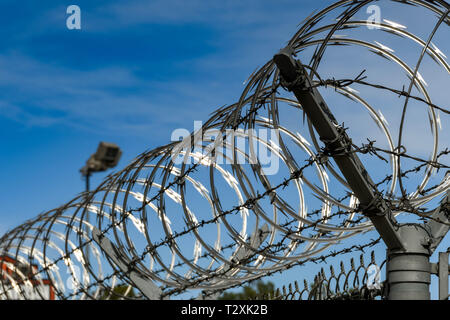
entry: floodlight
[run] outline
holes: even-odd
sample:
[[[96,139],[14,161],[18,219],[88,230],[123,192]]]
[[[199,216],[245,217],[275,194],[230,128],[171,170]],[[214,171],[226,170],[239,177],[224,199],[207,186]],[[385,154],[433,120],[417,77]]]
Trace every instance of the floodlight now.
[[[100,142],[97,149],[96,153],[92,154],[86,163],[86,165],[80,170],[84,176],[86,176],[93,172],[100,172],[115,167],[118,163],[122,154],[122,152],[116,144],[112,143],[104,142]]]

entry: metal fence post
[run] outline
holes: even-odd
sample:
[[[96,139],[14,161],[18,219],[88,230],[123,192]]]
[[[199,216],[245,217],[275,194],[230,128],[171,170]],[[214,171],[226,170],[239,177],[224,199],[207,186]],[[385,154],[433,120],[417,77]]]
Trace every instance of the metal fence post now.
[[[442,201],[441,206],[436,209],[432,216],[432,221],[424,224],[398,224],[381,194],[376,188],[364,166],[356,154],[350,152],[352,148],[351,141],[343,128],[339,124],[309,75],[305,67],[300,61],[293,58],[293,50],[287,46],[274,56],[273,60],[279,69],[283,86],[289,91],[293,92],[324,144],[328,155],[332,156],[354,194],[359,199],[363,214],[369,218],[382,238],[388,249],[387,260],[388,292],[388,299],[417,300],[430,300],[431,269],[430,256],[442,240],[449,229],[448,225],[440,222],[448,222],[448,201],[450,197],[450,189]]]
[[[387,298],[390,300],[430,300],[431,269],[429,244],[430,246],[430,239],[428,233],[424,227],[420,225],[403,225],[398,229],[406,246],[405,250],[388,250],[387,255],[387,266],[386,264],[388,289]]]
[[[359,200],[364,213],[371,221],[389,249],[402,249],[404,245],[398,233],[393,226],[391,212],[385,201],[380,195],[363,164],[355,153],[349,152],[352,148],[351,141],[344,129],[339,124],[309,75],[305,67],[299,60],[295,60],[292,56],[293,52],[291,48],[287,47],[274,56],[273,60],[280,72],[283,81],[288,90],[293,92],[317,132],[327,151],[328,155],[332,156],[354,194]]]
[[[448,280],[449,274],[449,252],[440,252],[439,255],[438,269],[439,285],[439,300],[448,300],[449,294],[449,278]]]

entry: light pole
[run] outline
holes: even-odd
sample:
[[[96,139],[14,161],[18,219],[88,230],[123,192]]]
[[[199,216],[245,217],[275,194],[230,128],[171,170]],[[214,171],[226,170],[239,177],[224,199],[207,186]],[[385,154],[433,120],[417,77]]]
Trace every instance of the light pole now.
[[[88,222],[90,221],[89,216],[89,212],[87,208],[87,202],[89,198],[90,181],[90,177],[92,173],[97,172],[106,171],[107,169],[115,167],[118,163],[122,154],[122,152],[116,144],[112,143],[104,142],[100,142],[96,152],[90,156],[85,165],[79,170],[84,178],[85,176],[86,186],[85,195],[86,205],[86,209],[84,221],[86,222],[85,229],[86,233],[89,234]],[[89,261],[88,247],[86,250],[85,256],[87,261]]]

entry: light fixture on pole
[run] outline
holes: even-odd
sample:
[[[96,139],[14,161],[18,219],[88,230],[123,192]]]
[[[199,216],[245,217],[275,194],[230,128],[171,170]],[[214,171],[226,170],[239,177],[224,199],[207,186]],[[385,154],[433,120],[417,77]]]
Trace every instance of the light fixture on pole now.
[[[116,144],[112,143],[104,142],[100,142],[96,152],[90,156],[85,165],[79,170],[85,178],[86,184],[86,200],[88,200],[89,184],[90,177],[93,172],[99,172],[106,171],[107,169],[115,167],[118,163],[122,154],[122,152]],[[89,213],[87,210],[86,213],[85,220],[88,224],[90,221],[89,217]],[[86,260],[89,261],[89,253],[90,252],[86,251]],[[86,231],[89,232],[87,225],[86,227]]]
[[[92,154],[87,161],[85,166],[79,170],[86,179],[86,192],[90,191],[89,190],[89,180],[90,176],[93,172],[97,172],[106,171],[107,169],[115,167],[118,163],[122,154],[122,152],[119,147],[115,144],[106,142],[100,142],[97,149],[96,153]]]

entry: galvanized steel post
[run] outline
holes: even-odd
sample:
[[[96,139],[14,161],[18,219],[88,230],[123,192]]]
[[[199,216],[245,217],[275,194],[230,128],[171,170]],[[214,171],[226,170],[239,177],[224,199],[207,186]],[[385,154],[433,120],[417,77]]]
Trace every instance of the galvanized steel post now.
[[[399,229],[400,235],[405,245],[405,250],[387,250],[387,263],[386,267],[387,273],[387,298],[390,300],[430,300],[430,292],[429,287],[431,282],[430,245],[432,240],[427,231],[423,226],[414,224],[415,225],[402,225]]]

